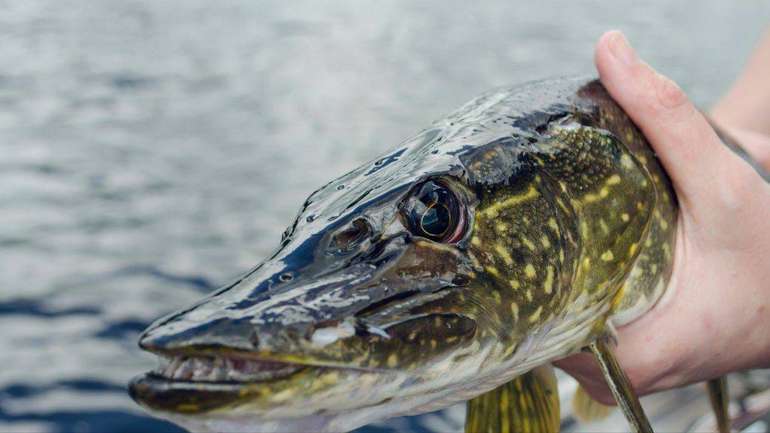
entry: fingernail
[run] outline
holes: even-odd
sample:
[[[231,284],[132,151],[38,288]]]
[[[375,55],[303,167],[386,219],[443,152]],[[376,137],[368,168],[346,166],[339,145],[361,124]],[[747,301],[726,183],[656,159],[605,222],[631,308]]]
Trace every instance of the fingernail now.
[[[630,45],[623,33],[616,31],[611,36],[609,43],[610,50],[614,57],[626,65],[629,66],[633,64],[637,61],[637,55],[633,48]]]

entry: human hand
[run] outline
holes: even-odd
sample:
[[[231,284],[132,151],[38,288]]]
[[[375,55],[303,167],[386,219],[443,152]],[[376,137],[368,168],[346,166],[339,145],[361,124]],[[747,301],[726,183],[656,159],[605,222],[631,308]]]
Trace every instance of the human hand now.
[[[752,167],[723,144],[707,121],[675,83],[659,74],[638,57],[620,32],[609,32],[601,37],[596,48],[595,61],[602,83],[645,134],[672,180],[680,205],[672,276],[666,293],[659,303],[639,319],[619,329],[616,355],[637,393],[644,394],[705,380],[736,370],[770,366],[770,186]],[[578,354],[555,363],[583,384],[590,395],[604,404],[614,403],[599,368],[589,354]],[[770,137],[726,126],[763,167],[770,169]]]

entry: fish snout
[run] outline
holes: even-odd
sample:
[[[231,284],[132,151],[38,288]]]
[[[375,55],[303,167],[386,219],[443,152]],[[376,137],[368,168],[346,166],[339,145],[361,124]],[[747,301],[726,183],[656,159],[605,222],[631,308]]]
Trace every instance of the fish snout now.
[[[143,333],[139,341],[140,348],[147,351],[162,355],[182,354],[192,352],[206,352],[225,348],[235,351],[254,351],[258,346],[258,332],[250,322],[246,319],[217,318],[199,323],[191,323],[181,314],[154,324]]]

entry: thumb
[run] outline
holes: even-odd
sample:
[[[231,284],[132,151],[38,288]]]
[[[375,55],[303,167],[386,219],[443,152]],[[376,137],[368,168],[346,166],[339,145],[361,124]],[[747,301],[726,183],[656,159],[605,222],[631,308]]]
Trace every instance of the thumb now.
[[[602,82],[610,94],[628,114],[648,139],[672,180],[680,199],[687,200],[714,190],[712,186],[718,189],[716,173],[724,169],[726,162],[735,157],[721,142],[705,118],[693,105],[681,89],[671,80],[659,74],[640,59],[620,31],[609,31],[601,37],[595,50],[595,62]]]

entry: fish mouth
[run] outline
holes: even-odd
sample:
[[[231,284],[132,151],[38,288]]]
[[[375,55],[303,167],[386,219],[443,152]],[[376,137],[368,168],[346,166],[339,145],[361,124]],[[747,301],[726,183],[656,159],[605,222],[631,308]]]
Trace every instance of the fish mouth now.
[[[243,357],[227,356],[192,356],[160,357],[161,365],[151,373],[167,380],[186,382],[232,384],[254,383],[280,379],[287,377],[306,367],[299,364],[251,359]]]
[[[298,384],[311,384],[330,372],[351,371],[359,370],[355,368],[320,366],[288,361],[277,361],[251,358],[246,356],[228,354],[226,355],[160,355],[160,367],[134,378],[129,385],[129,394],[139,404],[153,411],[184,414],[202,414],[236,407],[249,402],[257,402],[256,409],[263,405],[267,409],[273,405],[272,397],[284,390],[297,389]]]

